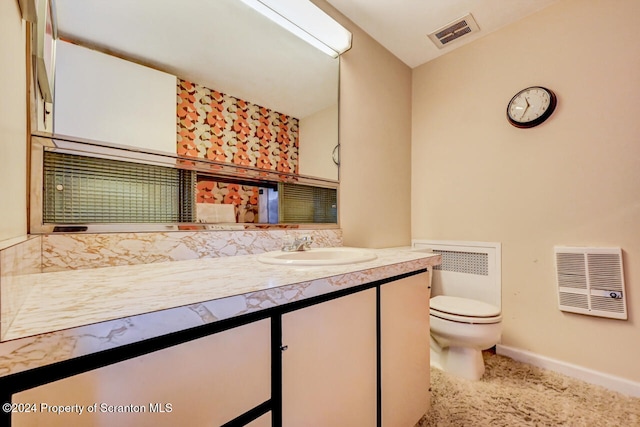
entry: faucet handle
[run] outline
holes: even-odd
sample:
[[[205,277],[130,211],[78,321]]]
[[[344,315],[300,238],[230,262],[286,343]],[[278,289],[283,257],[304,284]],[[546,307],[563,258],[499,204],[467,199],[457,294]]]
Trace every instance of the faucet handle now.
[[[304,244],[304,247],[308,249],[313,242],[313,237],[310,235],[304,235],[300,237],[300,241]]]
[[[282,238],[282,242],[281,249],[284,251],[290,251],[294,249],[295,247],[295,238],[293,235],[287,234]]]

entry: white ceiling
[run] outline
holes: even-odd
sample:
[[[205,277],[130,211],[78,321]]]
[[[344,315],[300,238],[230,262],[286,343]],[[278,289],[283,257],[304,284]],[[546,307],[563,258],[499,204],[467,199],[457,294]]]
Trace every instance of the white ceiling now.
[[[258,14],[239,0],[54,0],[59,34],[68,39],[103,49],[260,105],[267,105],[277,111],[297,117],[304,117],[337,101],[338,61],[325,55]],[[415,67],[546,7],[560,0],[327,0],[410,67]],[[467,14],[472,13],[481,30],[462,37],[440,50],[428,39],[427,34]]]
[[[413,68],[466,44],[555,3],[560,0],[326,0],[405,63]],[[462,17],[468,13],[472,13],[481,31],[461,37],[443,49],[438,49],[426,35]]]

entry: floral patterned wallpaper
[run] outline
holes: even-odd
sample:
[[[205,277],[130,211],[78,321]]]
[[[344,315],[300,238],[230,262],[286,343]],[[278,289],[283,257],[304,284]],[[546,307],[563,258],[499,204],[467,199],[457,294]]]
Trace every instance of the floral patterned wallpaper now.
[[[259,188],[255,186],[251,186],[219,182],[204,178],[198,179],[196,191],[196,203],[203,203],[234,204],[235,210],[236,222],[247,223],[254,223],[259,221],[258,216],[259,212],[258,208]]]
[[[177,117],[177,151],[179,155],[189,156],[288,173],[298,173],[299,124],[297,119],[185,80],[178,79],[177,92],[178,96]]]
[[[298,119],[185,80],[177,79],[177,154],[269,170],[290,173],[298,173],[299,123]],[[258,187],[221,183],[199,177],[196,192],[197,203],[221,203],[234,204],[238,222],[259,222],[257,201]]]

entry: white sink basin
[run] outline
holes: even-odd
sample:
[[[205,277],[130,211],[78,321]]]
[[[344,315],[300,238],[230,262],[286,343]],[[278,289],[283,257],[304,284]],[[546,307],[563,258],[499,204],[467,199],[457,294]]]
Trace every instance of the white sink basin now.
[[[364,262],[376,259],[377,255],[370,250],[361,248],[345,247],[333,247],[329,248],[314,248],[303,251],[285,252],[287,251],[276,251],[264,253],[258,256],[258,261],[269,264],[313,266],[350,264]]]

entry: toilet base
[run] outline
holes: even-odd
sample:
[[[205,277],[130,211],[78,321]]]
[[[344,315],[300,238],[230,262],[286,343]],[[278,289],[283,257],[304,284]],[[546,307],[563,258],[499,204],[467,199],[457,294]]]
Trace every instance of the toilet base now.
[[[485,369],[484,361],[480,350],[466,347],[446,347],[439,350],[431,346],[430,353],[430,358],[431,366],[454,375],[471,380],[478,380],[483,376]]]

